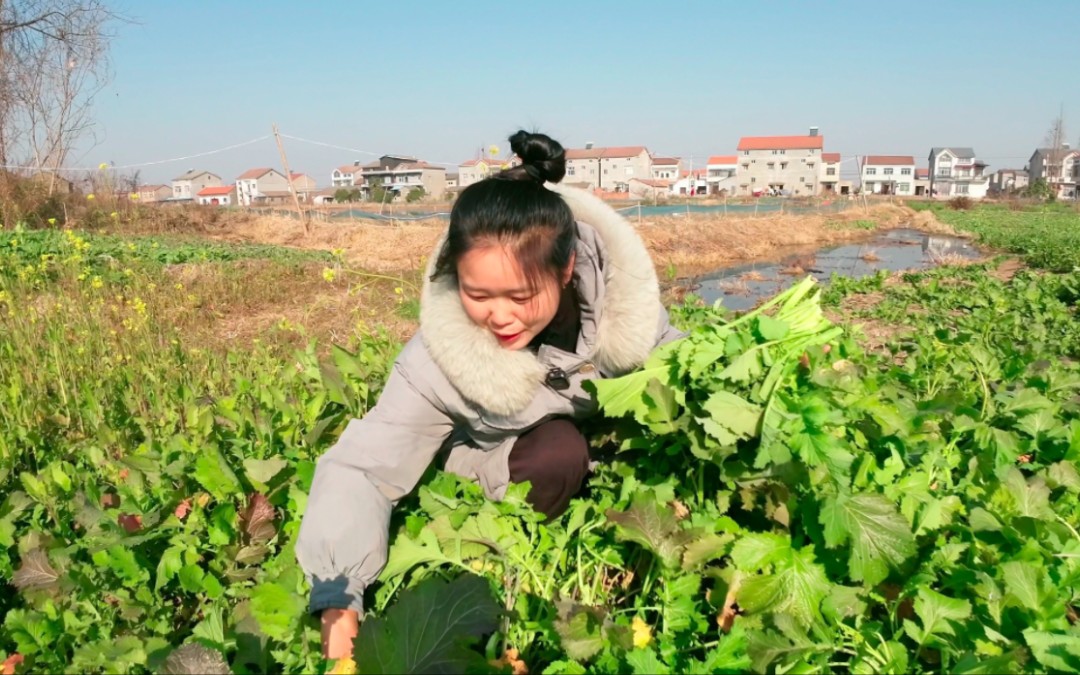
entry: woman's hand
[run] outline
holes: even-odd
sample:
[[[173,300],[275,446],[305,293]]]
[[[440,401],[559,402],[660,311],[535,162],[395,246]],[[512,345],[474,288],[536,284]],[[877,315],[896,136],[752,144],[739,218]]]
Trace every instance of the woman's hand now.
[[[357,636],[359,625],[358,611],[343,609],[325,609],[321,615],[321,626],[323,657],[329,659],[351,658],[353,654],[353,639]]]

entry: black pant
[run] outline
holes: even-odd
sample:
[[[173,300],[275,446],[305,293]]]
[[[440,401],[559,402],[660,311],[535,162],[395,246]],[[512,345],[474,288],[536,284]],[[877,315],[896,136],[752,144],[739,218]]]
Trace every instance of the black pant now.
[[[589,459],[588,445],[584,437],[573,423],[564,419],[556,419],[539,425],[519,437],[511,451],[508,459],[511,482],[531,482],[531,488],[527,498],[536,510],[552,518],[558,517],[566,510],[570,501],[580,489],[588,470]]]

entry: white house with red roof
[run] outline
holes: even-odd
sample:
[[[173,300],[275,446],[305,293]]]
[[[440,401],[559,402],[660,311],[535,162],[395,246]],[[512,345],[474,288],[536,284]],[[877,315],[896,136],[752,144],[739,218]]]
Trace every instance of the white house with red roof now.
[[[737,194],[742,195],[775,194],[789,196],[810,196],[818,194],[821,188],[821,169],[824,139],[818,132],[818,127],[811,127],[809,134],[804,136],[786,136],[742,137],[738,145]]]
[[[708,158],[706,168],[706,181],[708,194],[716,195],[721,194],[732,195],[736,193],[738,185],[737,175],[738,171],[738,157],[734,155],[715,155]]]
[[[695,169],[682,171],[679,179],[671,184],[670,191],[672,195],[693,196],[700,196],[708,194],[708,184],[707,179],[708,171],[707,167]]]
[[[678,179],[681,174],[681,160],[678,158],[665,158],[657,157],[652,159],[651,168],[651,180],[670,181]]]
[[[335,168],[331,175],[331,185],[334,187],[350,187],[362,183],[362,167],[360,161],[356,161],[351,165],[345,165]]]
[[[915,160],[913,156],[884,155],[868,155],[862,158],[860,178],[862,193],[867,194],[906,196],[915,196]]]
[[[202,189],[197,193],[195,199],[198,204],[220,206],[227,206],[236,204],[236,192],[234,184],[224,186],[209,186]]]
[[[841,180],[841,163],[842,159],[840,153],[829,153],[823,152],[821,155],[822,159],[821,168],[821,175],[819,181],[821,188],[821,193],[826,194],[836,194],[840,192],[839,188]]]
[[[237,203],[246,206],[259,201],[264,201],[268,199],[280,201],[291,194],[289,190],[289,181],[283,174],[272,168],[257,168],[246,171],[238,177],[236,182],[237,194]]]
[[[591,189],[599,189],[610,192],[629,191],[629,180],[633,178],[652,180],[652,157],[645,146],[594,147],[588,143],[584,149],[566,149],[567,171],[565,181],[569,183],[585,184]]]

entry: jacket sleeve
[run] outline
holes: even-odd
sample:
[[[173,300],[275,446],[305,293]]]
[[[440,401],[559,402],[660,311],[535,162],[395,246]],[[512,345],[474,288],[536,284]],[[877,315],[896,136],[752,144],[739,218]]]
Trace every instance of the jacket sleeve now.
[[[352,419],[335,445],[318,460],[306,510],[301,523],[296,549],[297,558],[312,587],[308,611],[317,612],[327,608],[353,609],[363,614],[363,590],[378,576],[387,561],[389,520],[392,507],[413,489],[453,429],[453,422],[429,387],[411,380],[398,360],[376,405],[361,419]]]
[[[671,325],[668,310],[661,305],[659,322],[655,347],[658,347],[667,343],[686,337],[687,333],[679,330]]]

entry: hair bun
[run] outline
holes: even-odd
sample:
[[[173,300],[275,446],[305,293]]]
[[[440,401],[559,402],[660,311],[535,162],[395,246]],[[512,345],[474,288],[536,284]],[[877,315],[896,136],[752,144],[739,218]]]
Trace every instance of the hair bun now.
[[[556,183],[562,180],[566,173],[566,164],[565,151],[561,144],[543,133],[530,133],[523,130],[519,130],[509,138],[511,150],[521,159],[525,172],[528,176],[541,183],[547,182]]]

